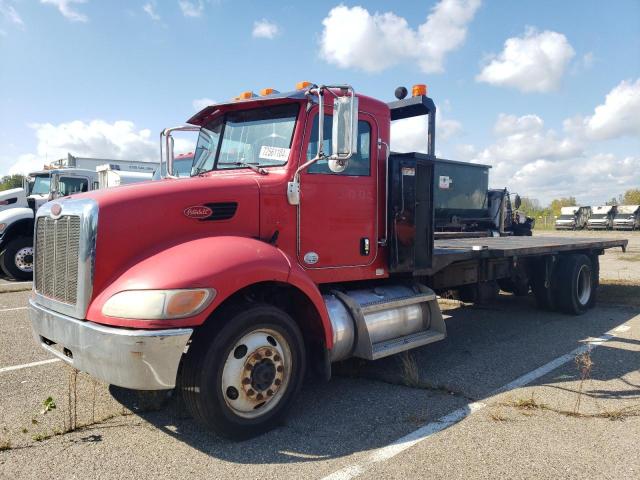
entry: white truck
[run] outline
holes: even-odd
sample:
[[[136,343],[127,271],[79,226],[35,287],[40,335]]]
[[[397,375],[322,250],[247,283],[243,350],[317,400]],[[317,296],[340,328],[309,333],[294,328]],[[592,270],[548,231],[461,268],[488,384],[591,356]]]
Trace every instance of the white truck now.
[[[613,227],[613,221],[616,214],[617,208],[615,205],[605,205],[603,206],[598,206],[594,208],[590,217],[587,223],[587,230],[611,230]]]
[[[613,228],[616,230],[632,230],[640,229],[640,205],[622,205],[617,207],[617,212],[613,221]]]
[[[555,230],[573,230],[584,229],[591,214],[591,207],[587,206],[569,206],[561,208],[560,216],[555,220]]]
[[[0,212],[0,268],[7,277],[17,280],[31,280],[33,273],[33,236],[35,212],[44,204],[53,199],[100,188],[98,166],[108,163],[108,170],[130,170],[143,175],[135,179],[127,178],[126,183],[151,179],[153,172],[159,165],[155,162],[129,161],[83,158],[75,157],[69,154],[67,158],[56,161],[43,170],[30,173],[25,180],[22,191],[23,202],[18,192],[16,192],[16,201],[6,207],[15,205]]]

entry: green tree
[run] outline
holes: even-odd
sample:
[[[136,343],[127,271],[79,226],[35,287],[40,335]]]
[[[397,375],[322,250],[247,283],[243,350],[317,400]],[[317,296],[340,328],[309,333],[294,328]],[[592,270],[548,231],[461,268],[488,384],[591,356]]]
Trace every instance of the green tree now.
[[[9,175],[5,176],[0,179],[0,191],[16,188],[20,188],[23,186],[23,182],[24,176],[19,174],[15,174],[13,175]]]
[[[571,206],[576,206],[577,204],[575,197],[564,197],[559,199],[555,199],[551,202],[550,207],[551,211],[554,216],[560,216],[560,211],[562,207]]]
[[[628,189],[624,194],[622,200],[622,204],[631,205],[640,205],[640,189]]]

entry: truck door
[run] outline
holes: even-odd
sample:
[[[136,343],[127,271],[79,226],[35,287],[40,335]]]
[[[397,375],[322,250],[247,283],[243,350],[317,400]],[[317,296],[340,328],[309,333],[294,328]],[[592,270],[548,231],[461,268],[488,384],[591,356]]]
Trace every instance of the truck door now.
[[[357,152],[349,161],[348,167],[341,173],[330,172],[327,160],[319,160],[301,173],[301,195],[298,231],[299,244],[298,253],[298,263],[308,269],[319,269],[337,267],[364,266],[372,263],[377,255],[378,225],[377,196],[376,141],[378,133],[374,117],[361,112],[359,116]],[[301,163],[316,156],[318,145],[318,116],[316,111],[307,122],[305,134],[306,149],[302,153]],[[332,116],[326,114],[324,122],[324,152],[331,152]]]

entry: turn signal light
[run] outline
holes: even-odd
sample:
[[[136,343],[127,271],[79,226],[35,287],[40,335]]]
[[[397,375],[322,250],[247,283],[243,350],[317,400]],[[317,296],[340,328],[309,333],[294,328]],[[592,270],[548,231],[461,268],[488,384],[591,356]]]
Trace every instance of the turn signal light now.
[[[260,91],[260,95],[263,96],[270,95],[276,93],[280,93],[273,88],[265,88],[261,90]]]
[[[296,83],[296,90],[301,90],[306,88],[312,85],[312,83],[308,81],[303,81]]]
[[[249,99],[253,97],[254,97],[254,93],[251,91],[245,91],[241,93],[240,94],[237,98],[237,99],[242,100]]]
[[[417,84],[412,86],[412,95],[413,97],[420,96],[426,96],[427,94],[427,85],[425,84]]]
[[[178,318],[186,316],[193,312],[198,310],[200,306],[204,304],[210,294],[207,290],[185,290],[174,293],[166,302],[165,309],[166,316],[169,318]]]

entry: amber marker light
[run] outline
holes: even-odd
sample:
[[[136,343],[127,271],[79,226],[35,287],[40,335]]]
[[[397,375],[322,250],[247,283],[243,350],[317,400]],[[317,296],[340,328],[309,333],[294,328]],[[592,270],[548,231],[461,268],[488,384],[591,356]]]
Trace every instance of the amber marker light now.
[[[296,83],[296,90],[301,90],[306,88],[312,85],[312,83],[308,81],[301,81]]]
[[[263,96],[272,95],[270,94],[279,93],[273,88],[262,88],[264,89],[260,90],[260,95]]]
[[[252,91],[245,91],[239,94],[238,99],[243,100],[249,99],[253,97],[254,97],[254,95]]]
[[[427,94],[427,85],[425,84],[417,84],[412,86],[412,95],[413,97],[420,96],[426,96]]]
[[[167,301],[165,308],[165,313],[168,318],[180,318],[191,314],[199,309],[209,297],[209,292],[205,290],[186,290],[174,293]]]

